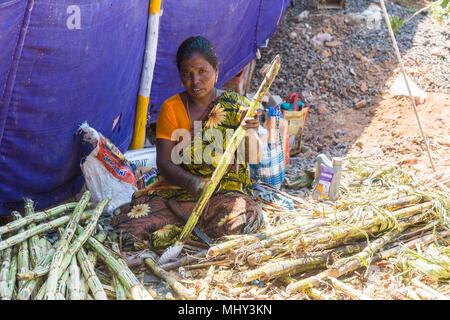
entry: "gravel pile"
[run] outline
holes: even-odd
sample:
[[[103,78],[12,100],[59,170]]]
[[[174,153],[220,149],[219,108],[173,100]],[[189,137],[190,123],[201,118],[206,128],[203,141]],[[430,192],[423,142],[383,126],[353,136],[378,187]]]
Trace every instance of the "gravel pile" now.
[[[267,47],[260,49],[261,58],[257,60],[256,71],[271,61],[276,54],[280,55],[283,65],[269,92],[283,97],[292,92],[300,93],[311,108],[310,115],[315,114],[319,122],[321,117],[331,117],[344,108],[353,108],[358,109],[373,105],[382,94],[388,92],[391,84],[400,70],[390,36],[378,1],[358,0],[347,0],[345,10],[315,10],[311,1],[297,1],[291,3],[278,29],[270,39]],[[450,30],[448,22],[444,24],[436,24],[429,16],[429,10],[425,10],[403,25],[396,34],[397,42],[409,76],[424,91],[450,91]],[[296,177],[305,169],[313,165],[315,158],[304,155],[292,158],[287,177]],[[389,16],[398,16],[399,19],[406,20],[413,14],[406,9],[386,0],[386,5]],[[342,156],[346,154],[348,146],[345,142],[321,148],[321,152],[330,156]],[[252,81],[252,86],[255,91],[263,77],[255,71]],[[306,150],[310,149],[317,150],[315,142],[305,136],[304,145]],[[304,188],[293,193],[306,193],[308,189]],[[325,41],[319,42],[322,35]]]

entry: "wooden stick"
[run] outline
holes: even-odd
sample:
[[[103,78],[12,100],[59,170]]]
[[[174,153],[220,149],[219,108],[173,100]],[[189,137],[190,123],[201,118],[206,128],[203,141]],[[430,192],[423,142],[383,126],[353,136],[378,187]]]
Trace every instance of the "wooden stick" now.
[[[417,109],[416,104],[411,92],[404,66],[396,40],[389,19],[387,11],[385,5],[384,0],[380,0],[381,5],[384,16],[394,47],[401,69],[406,85],[410,98],[412,102],[415,113],[420,130],[425,144],[428,155],[433,171],[437,171],[436,170],[431,154],[430,150],[426,136],[422,127],[421,121]]]

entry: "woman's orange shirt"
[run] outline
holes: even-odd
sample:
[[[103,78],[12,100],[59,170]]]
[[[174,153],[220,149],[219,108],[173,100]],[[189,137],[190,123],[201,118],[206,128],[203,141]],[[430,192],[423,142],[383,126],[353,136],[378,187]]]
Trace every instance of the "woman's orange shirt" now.
[[[172,134],[174,130],[178,129],[182,129],[191,130],[191,124],[189,119],[184,105],[179,94],[177,94],[167,99],[163,104],[162,104],[156,125],[156,138],[171,140]]]

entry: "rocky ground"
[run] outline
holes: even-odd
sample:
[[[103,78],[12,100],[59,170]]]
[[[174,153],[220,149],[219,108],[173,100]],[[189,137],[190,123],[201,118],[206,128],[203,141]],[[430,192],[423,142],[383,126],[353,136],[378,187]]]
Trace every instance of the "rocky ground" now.
[[[298,1],[292,2],[277,30],[270,39],[267,47],[260,49],[261,57],[257,62],[255,70],[259,69],[277,54],[281,57],[282,67],[270,90],[271,94],[283,97],[292,92],[300,93],[310,108],[303,139],[303,152],[292,160],[286,176],[292,178],[299,176],[304,169],[313,166],[315,157],[319,152],[330,156],[353,156],[379,153],[415,172],[432,170],[419,128],[412,103],[409,98],[390,95],[390,86],[401,71],[387,27],[378,1],[358,0],[347,0],[345,10],[318,10],[313,8],[312,1]],[[436,170],[449,169],[450,116],[450,29],[448,20],[439,23],[432,17],[429,9],[411,18],[416,10],[426,5],[420,1],[403,1],[385,1],[389,16],[396,16],[405,21],[409,18],[395,35],[407,74],[419,88],[427,93],[427,100],[418,101],[417,109],[428,139]],[[252,81],[252,89],[256,89],[262,79],[261,74],[255,72]],[[298,195],[306,195],[311,191],[307,188],[289,191]],[[320,42],[321,35],[327,41]]]

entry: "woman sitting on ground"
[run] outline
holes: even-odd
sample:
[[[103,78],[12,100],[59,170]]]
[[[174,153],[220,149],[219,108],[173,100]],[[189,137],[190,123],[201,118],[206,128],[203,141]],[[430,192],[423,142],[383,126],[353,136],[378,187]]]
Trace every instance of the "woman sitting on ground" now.
[[[181,81],[186,90],[169,98],[162,105],[156,127],[156,144],[159,181],[145,189],[136,192],[131,203],[120,208],[120,216],[115,217],[116,228],[144,240],[150,239],[154,247],[164,247],[174,240],[184,225],[184,221],[174,215],[167,205],[167,199],[174,199],[180,204],[186,215],[190,214],[202,192],[205,182],[211,177],[220,158],[220,153],[207,158],[208,148],[221,148],[224,153],[226,140],[241,123],[245,129],[257,129],[259,125],[258,117],[246,121],[242,121],[249,103],[248,99],[232,91],[224,92],[215,88],[219,71],[218,63],[214,49],[209,41],[202,36],[187,38],[178,48],[176,61]],[[229,167],[208,203],[198,222],[198,226],[209,236],[214,238],[229,234],[253,233],[263,225],[263,211],[253,198],[248,168],[245,161],[236,161]],[[184,146],[183,153],[184,157],[179,156],[180,146]],[[183,133],[183,129],[185,134],[179,139],[177,133]],[[217,139],[218,132],[223,139]],[[209,139],[212,132],[215,138]],[[200,132],[200,137],[193,137]],[[208,131],[212,129],[219,131]]]

